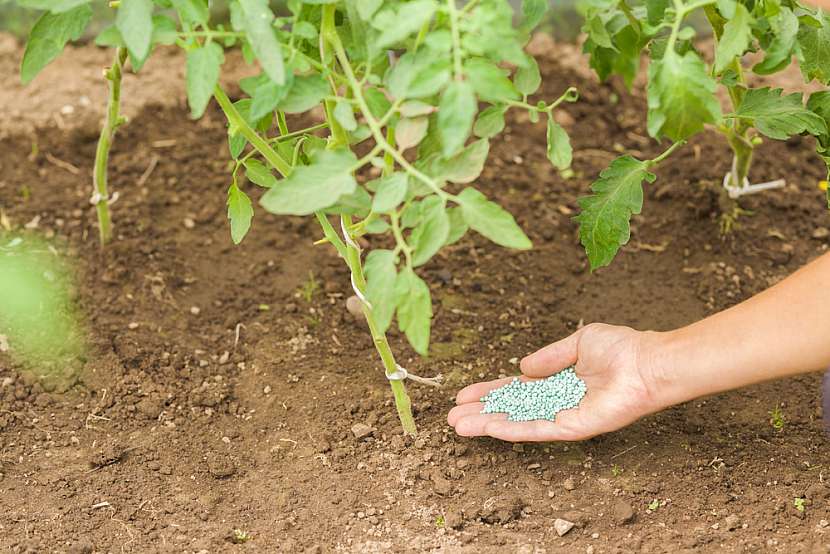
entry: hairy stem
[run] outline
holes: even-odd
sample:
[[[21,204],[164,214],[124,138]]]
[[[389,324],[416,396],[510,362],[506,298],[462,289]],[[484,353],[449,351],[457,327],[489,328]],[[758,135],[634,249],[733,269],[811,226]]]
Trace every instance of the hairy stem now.
[[[386,375],[394,374],[397,370],[397,364],[385,334],[381,332],[374,318],[373,311],[369,305],[363,302],[363,311],[372,336],[374,344],[383,364]],[[417,434],[417,428],[412,414],[411,403],[404,384],[402,380],[389,380],[392,389],[396,407],[404,432],[413,436]],[[365,295],[366,281],[359,251],[352,246],[346,245],[346,259],[352,274],[354,284],[361,293]],[[343,216],[347,228],[351,222],[348,216]]]
[[[99,225],[99,231],[100,243],[102,247],[111,240],[112,228],[109,206],[108,179],[108,165],[109,155],[113,139],[118,128],[124,121],[120,115],[121,82],[124,64],[127,58],[127,48],[117,48],[113,64],[105,73],[106,78],[109,82],[109,92],[108,107],[104,126],[99,137],[96,153],[93,177],[93,184],[97,200],[96,208]]]

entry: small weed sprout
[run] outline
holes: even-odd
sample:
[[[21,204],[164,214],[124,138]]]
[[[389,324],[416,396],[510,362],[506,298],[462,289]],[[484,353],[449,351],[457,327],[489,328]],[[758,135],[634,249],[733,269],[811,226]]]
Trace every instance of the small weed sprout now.
[[[623,472],[623,468],[621,467],[617,464],[613,464],[611,467],[611,472],[614,477],[619,477]]]
[[[301,286],[300,293],[306,303],[311,303],[315,294],[320,290],[320,284],[315,277],[313,271],[309,271],[308,278]]]
[[[799,511],[800,512],[804,512],[805,510],[805,498],[797,497],[795,497],[793,502],[795,509]]]
[[[438,528],[444,528],[446,523],[443,515],[438,515],[435,521],[435,526]]]
[[[776,406],[773,410],[769,412],[770,419],[769,420],[771,426],[777,431],[781,432],[785,425],[785,418],[780,406]]]
[[[239,529],[234,529],[231,534],[231,541],[235,544],[243,544],[253,539],[249,532]]]
[[[648,510],[652,511],[653,512],[657,511],[660,506],[659,500],[655,498],[652,501],[648,506]]]

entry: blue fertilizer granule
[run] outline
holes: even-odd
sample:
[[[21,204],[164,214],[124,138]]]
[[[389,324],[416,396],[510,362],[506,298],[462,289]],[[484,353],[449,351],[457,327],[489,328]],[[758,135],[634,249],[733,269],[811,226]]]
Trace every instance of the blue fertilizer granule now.
[[[560,372],[542,380],[523,382],[516,378],[506,385],[493,390],[481,399],[484,404],[481,414],[506,413],[509,421],[519,421],[548,420],[553,421],[559,412],[577,407],[587,392],[586,383],[576,375],[573,365]]]

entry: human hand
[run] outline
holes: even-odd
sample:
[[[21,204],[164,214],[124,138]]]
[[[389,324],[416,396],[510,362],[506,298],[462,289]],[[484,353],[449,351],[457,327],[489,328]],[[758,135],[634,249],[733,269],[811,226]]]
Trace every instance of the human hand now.
[[[522,380],[545,378],[575,363],[575,372],[587,384],[587,393],[579,407],[558,413],[555,421],[508,422],[506,414],[481,414],[482,406],[480,399],[490,391],[509,382],[513,377],[470,385],[459,392],[456,399],[457,405],[448,415],[448,421],[460,436],[488,436],[507,441],[521,442],[542,441],[569,441],[582,440],[621,428],[644,416],[666,407],[660,398],[652,365],[660,334],[636,331],[630,328],[601,324],[591,324],[562,340],[548,346],[521,360]]]

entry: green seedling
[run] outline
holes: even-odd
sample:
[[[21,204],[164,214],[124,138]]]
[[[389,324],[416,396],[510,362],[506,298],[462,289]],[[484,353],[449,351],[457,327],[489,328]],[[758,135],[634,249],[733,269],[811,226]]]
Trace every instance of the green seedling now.
[[[308,279],[304,281],[300,289],[300,293],[302,297],[306,303],[311,303],[315,294],[316,294],[320,287],[319,282],[316,280],[313,272],[309,270]]]
[[[252,537],[249,532],[239,529],[234,529],[231,534],[231,541],[235,544],[242,544],[246,543],[252,539]]]
[[[186,92],[192,117],[199,118],[214,98],[228,120],[228,148],[232,163],[227,203],[232,241],[239,244],[250,230],[255,210],[249,193],[252,186],[263,188],[260,208],[277,215],[312,216],[320,223],[324,242],[335,248],[350,270],[352,287],[361,301],[365,318],[392,389],[404,432],[415,435],[416,429],[403,379],[416,378],[399,366],[385,336],[394,319],[416,353],[428,354],[432,315],[431,288],[417,273],[442,248],[458,241],[471,229],[502,246],[524,251],[532,244],[510,214],[474,187],[489,154],[490,140],[505,128],[505,114],[512,109],[528,112],[532,121],[544,119],[547,131],[547,158],[560,171],[569,168],[573,153],[567,133],[554,119],[555,108],[578,99],[575,89],[568,88],[552,101],[528,98],[541,88],[541,76],[537,63],[523,48],[547,9],[547,0],[524,0],[517,19],[508,0],[479,0],[459,6],[455,1],[419,0],[308,2],[288,0],[285,15],[275,16],[267,0],[231,0],[229,26],[211,24],[207,0],[122,0],[111,4],[116,11],[115,24],[102,32],[95,42],[118,49],[117,67],[122,69],[125,51],[133,70],[139,69],[157,44],[176,44],[186,52]],[[52,5],[32,31],[22,71],[25,81],[58,56],[65,43],[80,37],[90,18],[89,1],[75,0]],[[260,74],[240,80],[243,98],[232,100],[218,83],[227,48],[240,48],[246,61],[259,64]],[[310,112],[320,107],[324,119],[304,128],[289,128],[290,115]],[[366,235],[386,235],[393,246],[364,253],[357,238]],[[97,194],[104,200],[107,192],[99,186]]]
[[[769,412],[770,419],[769,420],[771,426],[777,431],[782,431],[785,425],[785,418],[780,406],[776,406],[773,410]]]
[[[613,464],[611,467],[611,471],[613,476],[615,477],[619,477],[623,472],[623,468],[617,464]]]
[[[648,133],[656,140],[670,140],[675,147],[711,126],[724,136],[733,152],[733,164],[725,169],[724,190],[732,200],[748,193],[784,186],[784,180],[749,186],[748,176],[755,150],[763,137],[781,141],[803,133],[818,137],[819,153],[830,164],[830,91],[813,92],[805,106],[802,94],[749,85],[751,75],[765,76],[784,70],[796,60],[806,82],[830,83],[830,68],[826,50],[830,33],[830,14],[804,7],[795,1],[782,2],[745,0],[689,0],[597,2],[582,0],[587,38],[584,48],[601,80],[619,74],[630,87],[639,70],[643,54],[648,60]],[[592,269],[607,265],[630,238],[630,217],[643,209],[643,183],[657,179],[652,171],[667,155],[645,161],[626,155],[613,161],[592,186],[592,195],[580,200],[580,239],[587,252]],[[688,21],[702,11],[714,37],[712,52],[699,52],[698,32]],[[748,68],[743,57],[748,51],[762,54],[755,65]],[[723,112],[717,94],[721,89],[731,100],[731,106]]]
[[[653,512],[657,511],[660,506],[659,500],[655,498],[650,502],[647,509]]]
[[[444,528],[446,524],[445,519],[443,515],[439,515],[438,517],[437,515],[435,522],[435,526],[438,528]]]
[[[804,512],[806,508],[805,504],[806,502],[805,498],[797,497],[795,497],[794,500],[794,508],[800,512]]]

